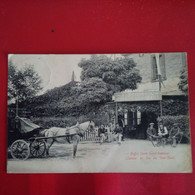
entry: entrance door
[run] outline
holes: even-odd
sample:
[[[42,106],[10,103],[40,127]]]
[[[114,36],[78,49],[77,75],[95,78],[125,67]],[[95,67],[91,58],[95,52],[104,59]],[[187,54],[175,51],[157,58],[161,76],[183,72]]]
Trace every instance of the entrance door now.
[[[137,111],[131,112],[132,111],[128,111],[128,112],[124,114],[124,118],[125,130],[125,137],[134,138],[136,138],[136,130],[138,123]]]
[[[132,112],[129,111],[127,114],[127,118],[125,114],[124,113],[123,119],[125,126],[124,130],[125,134],[125,137],[133,138],[138,139],[146,139],[147,137],[147,132],[146,132],[149,125],[149,123],[153,122],[155,125],[155,129],[157,129],[157,117],[154,113],[150,112],[142,112],[138,111]],[[121,120],[122,121],[121,115],[119,118],[119,124]],[[122,126],[122,122],[120,125]]]
[[[147,137],[147,129],[149,125],[151,122],[155,124],[154,128],[155,126],[155,130],[157,126],[157,117],[154,113],[150,112],[142,112],[141,115],[141,123],[140,125],[136,127],[136,138],[139,139],[146,139]]]

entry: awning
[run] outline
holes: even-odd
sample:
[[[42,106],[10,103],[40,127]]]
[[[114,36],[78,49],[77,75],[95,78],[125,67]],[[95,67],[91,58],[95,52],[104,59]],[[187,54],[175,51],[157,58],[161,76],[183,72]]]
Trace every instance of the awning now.
[[[162,96],[161,92],[157,91],[148,91],[138,92],[128,91],[124,91],[126,92],[115,93],[113,97],[113,100],[116,102],[127,102],[144,101],[158,101],[162,100]]]

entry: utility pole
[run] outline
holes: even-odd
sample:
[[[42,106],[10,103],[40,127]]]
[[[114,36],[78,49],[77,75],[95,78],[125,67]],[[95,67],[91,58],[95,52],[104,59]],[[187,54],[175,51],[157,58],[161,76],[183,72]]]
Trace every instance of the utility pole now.
[[[115,122],[116,123],[115,126],[118,122],[118,106],[116,101],[115,106],[116,117]]]
[[[116,128],[116,124],[118,123],[118,105],[116,101],[115,104],[115,126]],[[115,86],[114,84],[115,94],[116,92],[116,73],[115,75]],[[113,58],[115,61],[115,54],[113,54]]]
[[[16,92],[16,117],[18,117],[18,92]]]
[[[161,81],[162,83],[161,78],[162,80],[161,75],[160,62],[160,58],[159,60],[160,56],[159,53],[156,53],[155,56],[157,68],[158,79],[159,83],[159,91],[161,94]],[[160,116],[162,116],[162,100],[160,100]]]

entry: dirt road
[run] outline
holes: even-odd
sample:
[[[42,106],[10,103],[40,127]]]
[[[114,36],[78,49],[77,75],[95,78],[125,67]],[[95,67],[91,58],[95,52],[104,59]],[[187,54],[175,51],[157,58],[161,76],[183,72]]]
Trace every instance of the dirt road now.
[[[45,173],[55,173],[92,172],[171,172],[191,172],[191,154],[190,145],[184,144],[179,145],[175,148],[171,147],[169,144],[164,147],[153,147],[151,143],[147,140],[125,140],[120,146],[116,142],[112,143],[103,143],[101,146],[99,143],[91,142],[83,142],[79,143],[77,153],[76,159],[72,159],[72,145],[68,144],[55,144],[51,147],[50,152],[50,157],[46,158],[30,158],[25,161],[19,161],[12,159],[8,160],[7,168],[8,172],[13,173],[13,172],[18,173],[24,172],[25,173],[34,173],[38,172]]]

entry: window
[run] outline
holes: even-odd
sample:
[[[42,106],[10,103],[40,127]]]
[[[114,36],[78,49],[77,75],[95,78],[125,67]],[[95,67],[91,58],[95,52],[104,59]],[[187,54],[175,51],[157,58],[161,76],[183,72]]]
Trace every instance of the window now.
[[[155,82],[158,81],[158,73],[157,68],[156,59],[154,55],[152,55],[151,58],[151,82]],[[160,54],[159,57],[159,61],[160,69],[162,80],[166,80],[166,74],[165,59],[165,54]]]
[[[128,125],[128,113],[126,111],[124,114],[124,121],[125,125]]]
[[[139,111],[137,111],[137,125],[140,125],[141,123],[141,112]]]

